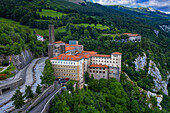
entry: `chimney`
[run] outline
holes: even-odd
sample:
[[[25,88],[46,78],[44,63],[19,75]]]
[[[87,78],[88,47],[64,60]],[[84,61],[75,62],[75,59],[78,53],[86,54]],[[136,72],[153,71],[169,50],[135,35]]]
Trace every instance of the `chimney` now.
[[[49,28],[49,44],[54,44],[54,25],[53,24],[51,25],[50,23]]]
[[[48,53],[49,59],[53,58],[55,53],[54,50],[54,25],[50,25],[48,26],[49,28],[49,40],[48,49]]]

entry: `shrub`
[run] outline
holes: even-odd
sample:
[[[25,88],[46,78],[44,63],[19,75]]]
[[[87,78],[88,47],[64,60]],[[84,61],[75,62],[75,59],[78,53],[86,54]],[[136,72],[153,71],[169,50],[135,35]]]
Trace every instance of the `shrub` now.
[[[7,78],[7,74],[0,74],[0,80],[3,80]]]
[[[7,60],[3,61],[2,62],[2,66],[8,66],[9,65],[9,61],[5,61]]]

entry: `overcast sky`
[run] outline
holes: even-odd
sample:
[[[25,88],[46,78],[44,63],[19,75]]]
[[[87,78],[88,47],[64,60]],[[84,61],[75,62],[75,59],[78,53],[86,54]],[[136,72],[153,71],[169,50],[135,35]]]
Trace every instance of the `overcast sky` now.
[[[129,7],[151,7],[158,10],[168,13],[170,13],[170,0],[91,0],[92,2],[97,3],[104,5],[121,5]]]

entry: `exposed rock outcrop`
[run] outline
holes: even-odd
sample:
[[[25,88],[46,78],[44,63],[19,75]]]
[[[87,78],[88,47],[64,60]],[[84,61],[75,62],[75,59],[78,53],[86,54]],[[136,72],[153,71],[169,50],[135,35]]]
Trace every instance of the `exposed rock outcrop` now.
[[[143,56],[138,56],[136,60],[135,58],[134,64],[135,62],[135,70],[138,71],[141,69],[144,70],[144,66],[145,67],[147,63],[147,59],[146,61],[147,57],[145,53],[144,52]]]
[[[152,77],[153,75],[153,79],[155,87],[152,88],[152,90],[156,92],[160,90],[161,88],[162,90],[164,93],[164,94],[168,95],[167,84],[168,86],[169,77],[168,75],[167,81],[163,81],[162,78],[162,77],[158,68],[157,68],[155,63],[151,60],[150,60],[149,64],[148,75],[149,73]]]
[[[162,109],[161,102],[163,99],[163,95],[159,95],[155,93],[153,93],[149,91],[147,91],[147,96],[149,100],[151,97],[156,97],[157,101],[157,106],[161,111]],[[152,104],[150,102],[148,106],[150,107],[148,108],[152,108]]]
[[[139,87],[138,87],[140,91],[144,91],[147,95],[147,99],[146,102],[150,100],[151,97],[156,97],[157,101],[157,106],[161,111],[162,109],[161,103],[163,99],[163,95],[159,95],[155,93],[153,93],[149,91],[147,91]],[[125,76],[126,76],[128,81],[132,82],[134,85],[134,83],[126,73],[125,72]],[[148,103],[148,106],[151,110],[153,107],[152,103]]]
[[[16,68],[16,70],[12,72],[16,74],[18,71],[19,70],[23,69],[28,63],[29,65],[29,63],[33,58],[33,56],[31,52],[27,50],[23,50],[25,51],[22,51],[20,55],[18,55],[6,56],[6,58],[5,59],[9,61],[13,62],[13,64]]]
[[[167,87],[170,75],[169,73],[168,75],[168,76],[166,80],[164,81],[163,82],[162,77],[160,71],[157,67],[155,63],[151,60],[148,62],[149,63],[148,74],[148,75],[150,74],[153,78],[154,83],[154,87],[151,89],[156,92],[158,92],[161,88],[162,90],[164,93],[164,94],[168,95],[168,92]],[[134,64],[135,62],[135,69],[136,71],[140,71],[140,69],[144,70],[144,68],[147,64],[147,58],[146,54],[144,52],[143,56],[139,56],[135,59]],[[158,65],[160,65],[159,62]],[[166,72],[168,73],[170,72]]]

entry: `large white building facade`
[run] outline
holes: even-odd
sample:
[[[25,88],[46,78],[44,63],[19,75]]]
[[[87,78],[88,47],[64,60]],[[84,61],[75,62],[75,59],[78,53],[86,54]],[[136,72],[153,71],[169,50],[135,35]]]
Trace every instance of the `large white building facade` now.
[[[54,74],[56,78],[69,78],[71,80],[75,80],[79,81],[79,87],[82,88],[84,83],[84,58],[79,56],[69,55],[61,54],[61,55],[51,58],[50,60],[53,66],[54,70]]]
[[[96,79],[100,79],[102,78],[106,79],[111,78],[115,78],[119,81],[120,80],[121,64],[121,60],[122,54],[118,52],[115,52],[110,55],[107,55],[97,54],[97,52],[91,51],[83,51],[83,45],[76,45],[66,44],[65,42],[59,41],[54,43],[56,44],[55,45],[56,57],[51,58],[50,60],[53,66],[56,78],[70,78],[71,80],[75,80],[79,81],[80,88],[84,82],[84,73],[87,72],[88,72],[90,77],[92,76]]]

